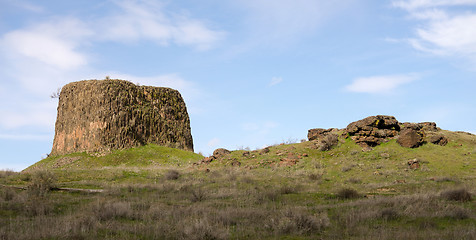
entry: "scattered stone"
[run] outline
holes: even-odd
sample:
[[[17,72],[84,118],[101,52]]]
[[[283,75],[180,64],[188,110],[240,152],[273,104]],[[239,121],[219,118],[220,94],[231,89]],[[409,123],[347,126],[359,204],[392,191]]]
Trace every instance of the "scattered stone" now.
[[[302,156],[303,157],[307,157],[310,156],[306,153],[303,153]]]
[[[379,155],[383,158],[390,158],[390,154],[388,153],[382,153]]]
[[[244,157],[248,157],[246,158],[250,157],[250,152],[248,151],[244,151],[246,152],[243,152],[242,156]]]
[[[268,147],[264,147],[266,148],[261,149],[259,152],[260,155],[269,153],[270,152],[270,148]]]
[[[423,137],[421,132],[416,130],[412,128],[406,128],[405,130],[401,131],[401,132],[397,140],[397,142],[400,146],[410,148],[414,148],[418,147],[423,144]]]
[[[235,160],[231,162],[231,166],[236,166],[237,167],[241,166],[241,162],[240,162],[235,159]]]
[[[410,169],[416,169],[420,168],[420,161],[418,159],[414,159],[407,162],[408,166],[409,164]]]

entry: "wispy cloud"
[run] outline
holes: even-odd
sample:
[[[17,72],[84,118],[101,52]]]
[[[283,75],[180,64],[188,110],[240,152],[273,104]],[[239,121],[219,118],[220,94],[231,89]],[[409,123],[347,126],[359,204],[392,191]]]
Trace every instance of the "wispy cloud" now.
[[[476,6],[476,0],[410,0],[406,1],[394,1],[392,5],[406,10],[412,18],[424,21],[423,24],[420,24],[414,28],[415,37],[406,40],[408,43],[417,50],[426,52],[437,55],[468,56],[472,58],[476,58],[476,22],[476,13],[466,10],[463,11],[449,8],[454,6],[463,7]]]
[[[22,134],[0,134],[0,139],[9,140],[24,140],[43,141],[49,141],[54,138],[53,137],[52,135],[40,135]]]
[[[82,22],[76,19],[64,18],[59,21],[54,21],[38,24],[25,29],[17,30],[6,33],[0,40],[0,46],[11,56],[13,60],[23,57],[29,58],[51,66],[65,70],[72,69],[87,64],[87,60],[85,54],[80,53],[77,49],[82,41],[93,33]]]
[[[397,75],[379,76],[363,77],[354,79],[352,83],[346,86],[344,89],[350,92],[364,93],[379,94],[384,94],[389,93],[394,90],[401,85],[406,84],[419,79],[419,76],[416,74],[408,74],[406,75]]]
[[[476,5],[476,0],[399,0],[391,2],[393,6],[402,8],[411,11],[424,8],[430,8],[446,6],[470,5]]]
[[[33,4],[27,1],[21,0],[6,0],[6,4],[10,4],[16,7],[24,9],[28,11],[36,13],[40,13],[44,11],[44,8],[40,6]]]
[[[206,50],[212,47],[221,39],[225,36],[225,32],[211,29],[202,21],[188,17],[188,16],[175,13],[173,14],[168,14],[163,5],[155,1],[115,1],[121,10],[120,14],[106,17],[101,20],[101,36],[108,41],[128,41],[149,40],[161,45],[168,45],[172,43],[179,45],[183,45],[192,46],[200,50]]]
[[[296,39],[299,39],[306,35],[313,34],[315,30],[332,16],[343,11],[343,10],[351,7],[355,0],[343,0],[338,2],[310,0],[278,1],[267,0],[243,0],[236,3],[247,11],[247,15],[245,24],[251,30],[252,38],[256,41],[268,44],[285,44]]]
[[[282,82],[283,81],[282,77],[273,77],[269,83],[268,85],[269,87],[274,86]]]
[[[99,74],[107,71],[92,66],[92,57],[88,51],[89,47],[106,42],[121,42],[123,38],[133,42],[150,41],[166,46],[171,44],[190,47],[195,49],[204,50],[211,48],[220,40],[224,33],[211,29],[204,21],[179,13],[171,12],[157,1],[142,0],[134,1],[117,0],[109,2],[115,11],[108,11],[104,16],[87,18],[56,16],[44,21],[31,23],[24,27],[7,32],[0,36],[0,60],[1,76],[0,88],[5,94],[0,95],[0,100],[4,102],[10,101],[10,105],[0,108],[0,129],[12,129],[27,126],[54,126],[56,103],[48,98],[51,93],[68,82],[91,78],[101,79],[110,74]],[[183,79],[177,74],[165,74],[148,77],[120,73],[110,77],[122,78],[146,85],[170,87],[179,90],[185,99],[189,99],[199,95],[198,87],[192,83]],[[26,1],[22,1],[22,6],[28,6]]]

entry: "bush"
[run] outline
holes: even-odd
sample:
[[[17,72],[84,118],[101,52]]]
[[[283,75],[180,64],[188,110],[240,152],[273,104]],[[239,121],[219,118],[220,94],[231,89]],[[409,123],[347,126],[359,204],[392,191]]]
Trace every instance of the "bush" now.
[[[385,208],[387,209],[383,209],[380,214],[381,218],[382,218],[386,220],[392,220],[397,219],[399,215],[398,215],[397,211],[396,211],[392,208]]]
[[[457,207],[459,208],[454,208],[449,211],[446,215],[448,217],[458,220],[462,220],[466,219],[470,217],[470,215],[469,211],[463,208],[461,208]]]
[[[0,170],[0,178],[5,178],[12,175],[18,174],[18,173],[13,171],[13,170],[6,169],[4,170]]]
[[[5,188],[0,191],[0,198],[4,200],[5,201],[9,201],[13,200],[16,196],[17,195],[15,191],[11,188]]]
[[[318,233],[325,229],[325,228],[329,226],[330,222],[327,214],[316,215],[310,214],[299,209],[288,209],[283,215],[276,218],[272,218],[268,219],[265,223],[265,227],[279,235],[285,234],[286,235],[308,235]]]
[[[165,174],[165,178],[168,180],[176,180],[180,177],[180,173],[176,170],[168,170]]]
[[[183,239],[189,239],[193,240],[195,239],[199,240],[206,239],[227,239],[229,238],[227,230],[224,227],[210,223],[207,219],[198,219],[194,221],[185,223],[183,227]]]
[[[470,192],[469,192],[465,189],[461,188],[463,189],[448,190],[441,193],[441,195],[444,199],[448,200],[466,202],[466,201],[470,201],[472,200],[472,196]]]
[[[349,188],[345,188],[340,190],[339,190],[336,195],[338,198],[343,199],[350,199],[359,198],[360,196],[360,195],[356,190]]]
[[[47,171],[37,171],[33,173],[31,177],[31,181],[28,187],[28,191],[33,194],[39,196],[43,196],[53,189],[56,188],[56,177],[53,172]]]
[[[338,144],[338,136],[334,134],[328,134],[322,139],[320,141],[318,145],[318,149],[321,151],[325,151],[329,150],[333,147]]]
[[[193,190],[192,189],[191,194],[192,194],[190,200],[193,202],[200,202],[204,200],[205,200],[206,196],[206,192],[204,191],[200,188],[197,189]]]
[[[133,216],[133,212],[131,208],[129,203],[125,202],[102,202],[93,207],[93,211],[96,215],[96,217],[100,220],[107,220],[119,218],[132,218]]]

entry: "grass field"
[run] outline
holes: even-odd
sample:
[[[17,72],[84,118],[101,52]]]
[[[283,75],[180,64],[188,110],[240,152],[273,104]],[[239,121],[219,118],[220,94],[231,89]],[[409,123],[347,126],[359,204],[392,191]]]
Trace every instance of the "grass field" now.
[[[203,156],[189,152],[152,145],[126,150],[117,150],[105,155],[81,153],[49,157],[20,173],[0,171],[0,239],[476,239],[476,135],[443,131],[450,141],[446,146],[426,144],[416,149],[402,148],[393,140],[366,152],[350,140],[341,140],[338,146],[328,151],[312,149],[309,142],[271,146],[269,152],[236,150],[208,164],[198,164]],[[407,162],[416,159],[420,165],[413,170]],[[84,189],[98,189],[103,192],[91,193]],[[63,188],[83,189],[72,191]]]

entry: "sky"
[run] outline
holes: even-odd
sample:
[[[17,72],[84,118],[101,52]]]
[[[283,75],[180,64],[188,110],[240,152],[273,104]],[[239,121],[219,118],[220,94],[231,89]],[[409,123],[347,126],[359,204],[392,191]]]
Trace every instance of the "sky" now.
[[[0,0],[0,169],[21,170],[45,157],[52,147],[58,100],[49,96],[69,82],[91,79],[118,78],[145,85],[169,87],[179,90],[185,100],[190,117],[195,152],[210,155],[215,148],[240,149],[257,149],[270,145],[306,139],[308,128],[344,128],[351,122],[373,115],[393,115],[401,122],[435,121],[442,129],[476,133],[476,0],[343,0],[339,1],[311,0],[105,0],[64,1],[60,0]]]

